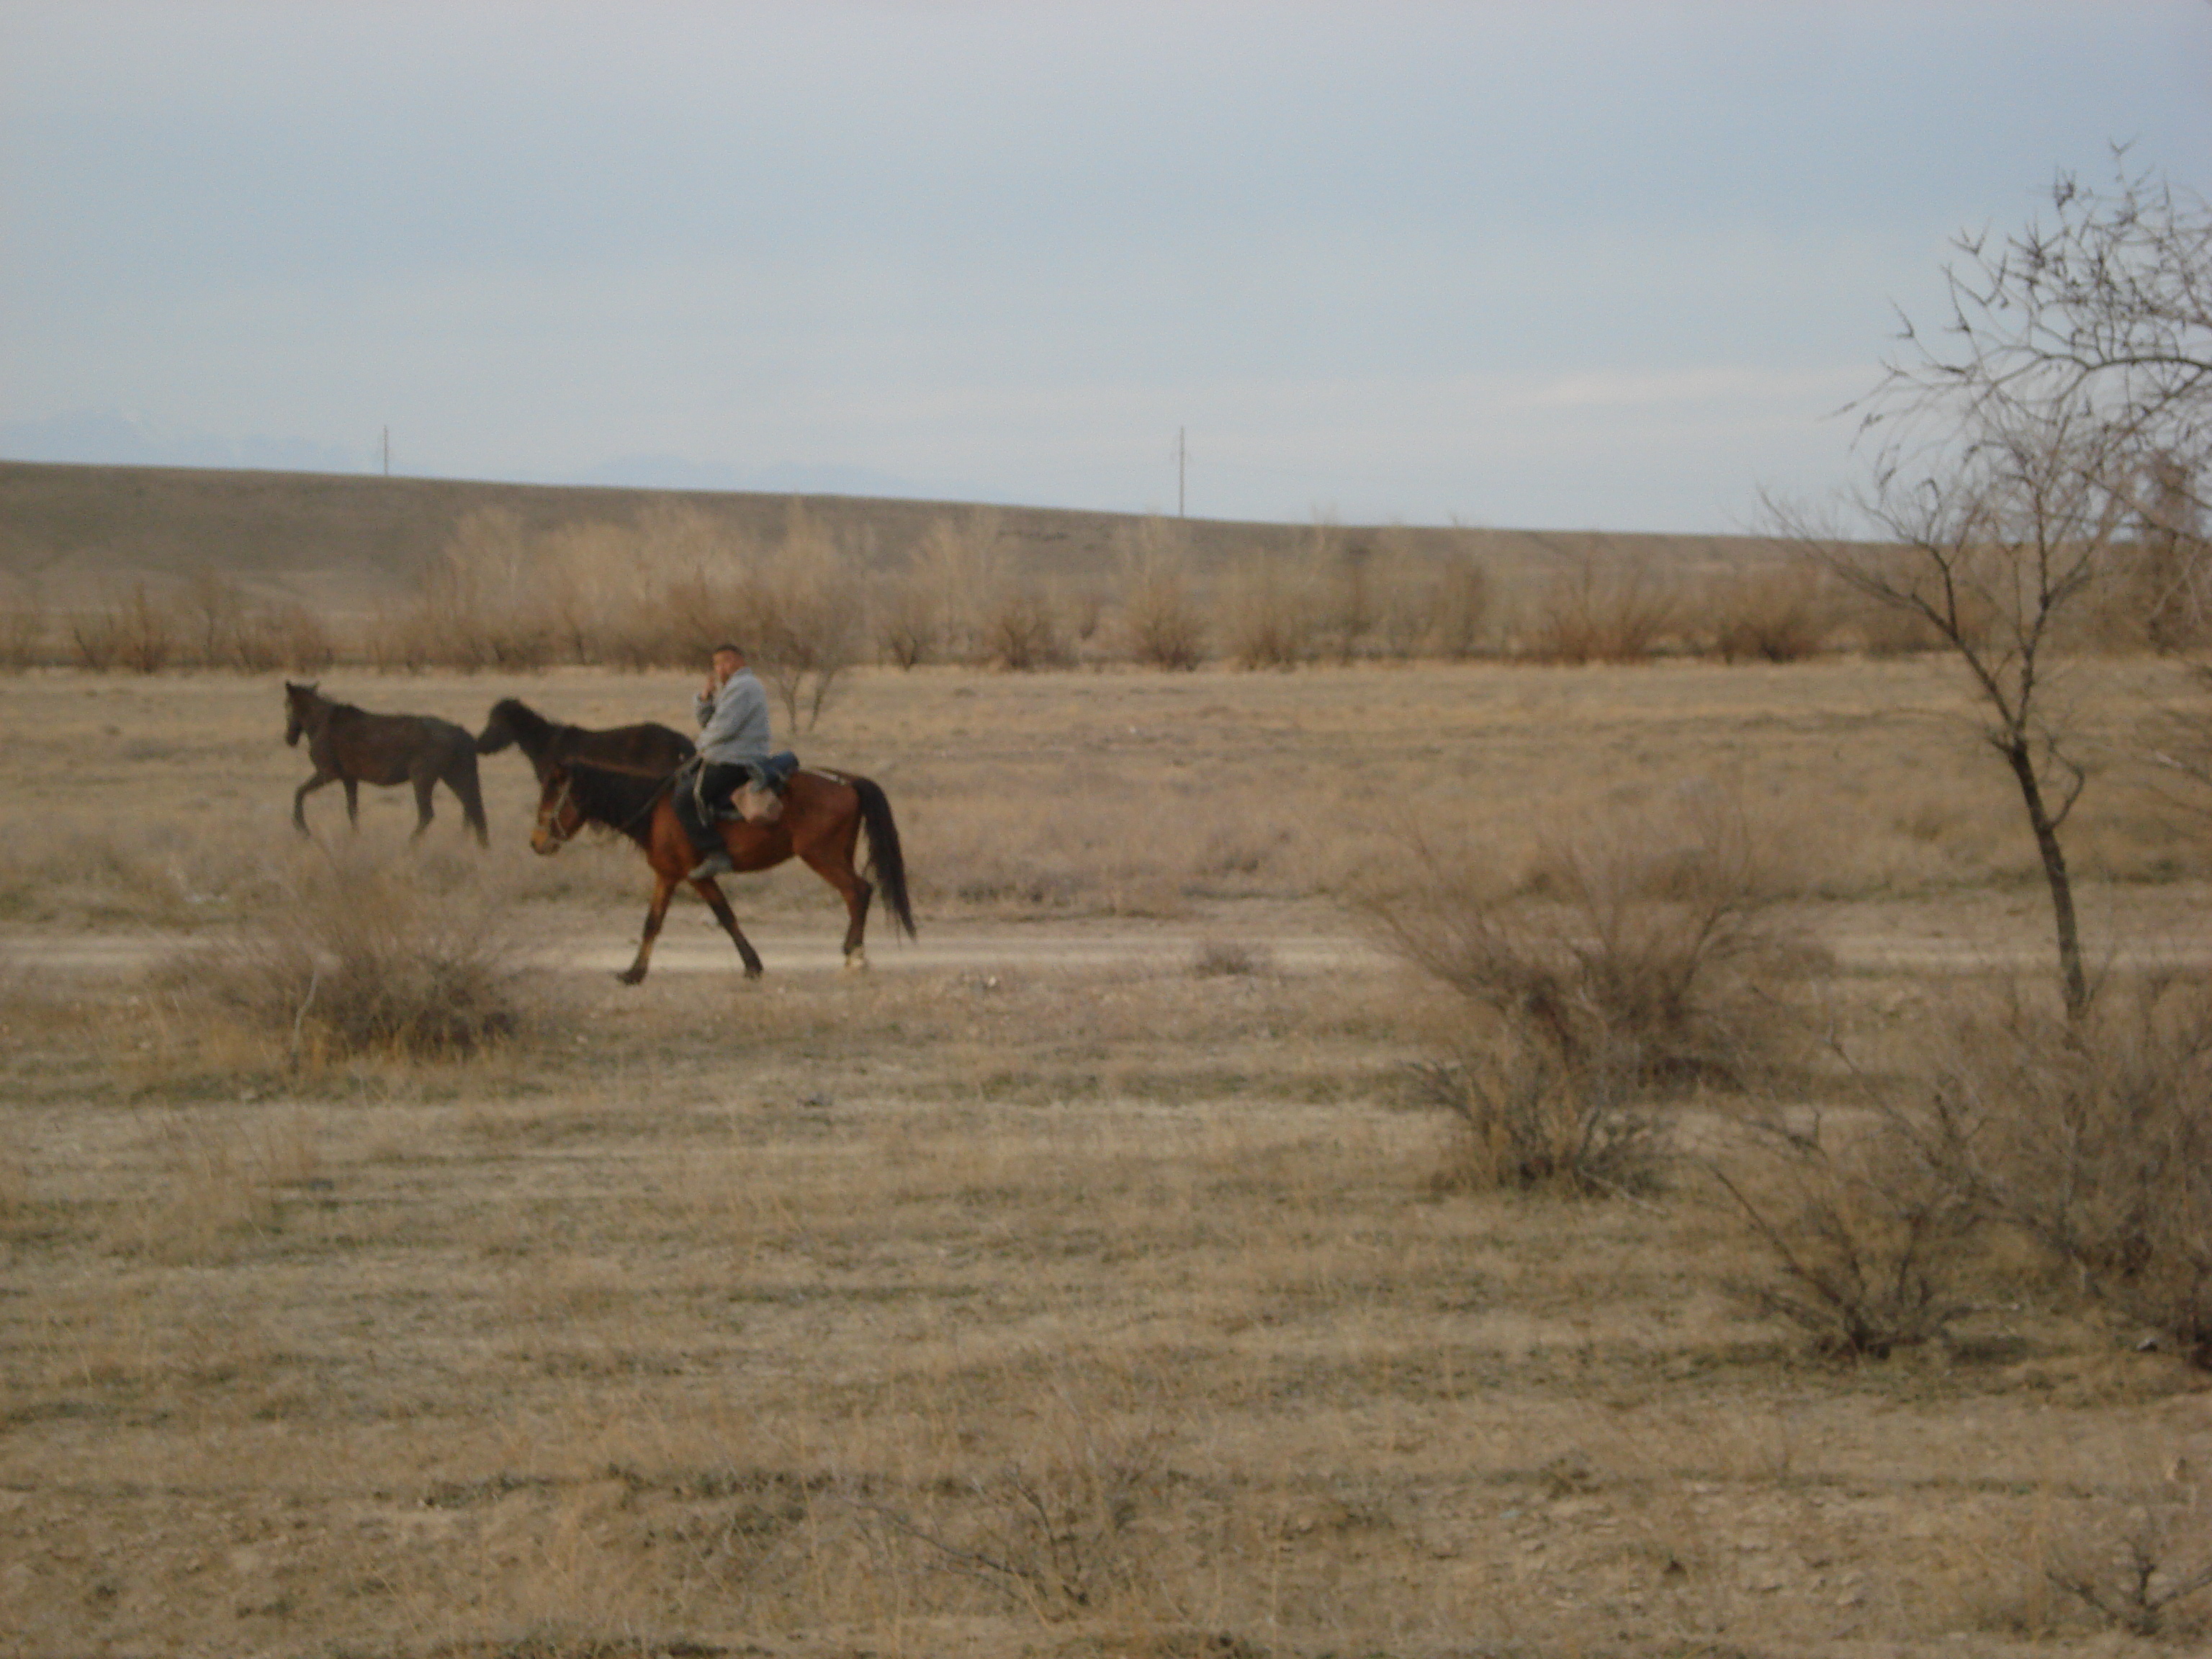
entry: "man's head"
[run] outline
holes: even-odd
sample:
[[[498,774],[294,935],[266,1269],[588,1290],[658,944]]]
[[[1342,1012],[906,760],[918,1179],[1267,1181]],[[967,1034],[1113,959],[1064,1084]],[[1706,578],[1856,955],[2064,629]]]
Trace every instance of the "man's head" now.
[[[745,657],[742,649],[734,643],[726,642],[716,647],[711,654],[711,665],[717,682],[726,682],[745,666]]]

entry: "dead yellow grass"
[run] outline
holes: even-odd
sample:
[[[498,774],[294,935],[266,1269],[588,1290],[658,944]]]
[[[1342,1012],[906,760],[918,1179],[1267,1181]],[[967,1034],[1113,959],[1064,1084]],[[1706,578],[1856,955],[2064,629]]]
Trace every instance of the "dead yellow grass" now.
[[[1328,671],[1273,676],[864,674],[824,715],[808,757],[877,776],[899,812],[925,933],[978,942],[964,966],[878,951],[876,975],[660,971],[641,990],[566,975],[559,1022],[493,1059],[443,1066],[368,1059],[302,1075],[188,1024],[129,963],[268,911],[295,843],[274,684],[186,677],[142,690],[54,673],[0,683],[0,1596],[10,1650],[461,1656],[674,1653],[1085,1655],[2109,1652],[2113,1626],[2052,1575],[2112,1571],[2141,1537],[2185,1567],[2212,1449],[2201,1377],[2087,1318],[2058,1284],[1979,1297],[1950,1341],[1857,1368],[1825,1364],[1724,1290],[1760,1265],[1740,1225],[1684,1188],[1608,1205],[1430,1194],[1446,1129],[1401,1086],[1450,1005],[1371,957],[1302,967],[1295,945],[1423,833],[1480,849],[1511,885],[1562,823],[1634,817],[1698,778],[1725,777],[1796,846],[1812,930],[1838,943],[1834,1017],[1893,1046],[1961,948],[2039,949],[2003,790],[1929,665]],[[481,859],[443,822],[420,853],[427,881],[499,890],[543,951],[630,943],[642,872],[625,848],[528,858],[526,769],[486,763],[495,848]],[[503,694],[588,725],[680,714],[684,678],[561,674],[335,683],[339,696],[474,722]],[[2106,874],[2189,873],[2195,853],[2102,782],[2083,805],[2086,860]],[[1091,963],[1019,945],[1018,919],[1178,939],[1150,959]],[[835,902],[808,875],[744,884],[740,911],[834,938]],[[364,839],[399,858],[410,804],[369,793]],[[1726,1101],[1674,1105],[1690,1145],[1715,1145]]]

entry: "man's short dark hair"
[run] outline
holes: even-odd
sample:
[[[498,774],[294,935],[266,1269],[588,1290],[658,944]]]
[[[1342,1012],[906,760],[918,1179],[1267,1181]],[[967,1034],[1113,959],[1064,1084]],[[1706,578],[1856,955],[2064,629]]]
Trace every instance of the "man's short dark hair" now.
[[[726,641],[714,647],[710,653],[710,657],[727,653],[738,656],[742,659],[745,657],[745,653],[741,647],[732,642]]]

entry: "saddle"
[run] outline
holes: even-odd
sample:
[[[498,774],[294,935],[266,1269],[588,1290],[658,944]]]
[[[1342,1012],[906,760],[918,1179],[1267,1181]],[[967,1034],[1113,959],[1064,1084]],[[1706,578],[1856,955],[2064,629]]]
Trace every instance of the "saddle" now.
[[[750,782],[736,791],[729,802],[718,807],[712,817],[716,820],[772,823],[781,817],[782,809],[781,793],[800,763],[795,752],[786,750],[772,756],[758,765],[766,784]]]

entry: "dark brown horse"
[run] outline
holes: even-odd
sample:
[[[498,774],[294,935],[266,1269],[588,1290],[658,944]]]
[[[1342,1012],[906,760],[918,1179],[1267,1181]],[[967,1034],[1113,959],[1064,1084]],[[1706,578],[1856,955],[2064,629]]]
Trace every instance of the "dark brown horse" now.
[[[716,824],[738,872],[764,871],[797,855],[844,897],[849,918],[842,951],[847,969],[865,969],[864,933],[874,885],[860,873],[854,862],[860,833],[867,831],[870,870],[891,913],[910,938],[915,933],[899,839],[887,798],[870,780],[817,770],[799,770],[786,785],[781,816],[772,823],[725,821]],[[642,981],[670,901],[699,858],[677,817],[667,783],[577,761],[551,765],[544,777],[532,845],[540,854],[552,854],[588,823],[611,828],[635,841],[654,872],[655,884],[635,961],[618,977],[628,985]],[[749,979],[761,975],[762,963],[712,878],[690,883],[732,939]]]
[[[551,765],[569,760],[665,779],[696,752],[692,741],[673,729],[653,722],[598,730],[551,721],[517,699],[510,698],[496,702],[474,745],[479,756],[497,752],[512,745],[520,747],[529,759],[542,785]]]
[[[300,833],[307,834],[303,800],[309,793],[333,781],[343,783],[349,822],[358,828],[357,787],[362,781],[384,787],[412,784],[418,809],[418,838],[433,821],[432,791],[442,780],[460,800],[466,823],[481,845],[488,845],[488,832],[479,784],[474,740],[464,727],[432,716],[374,714],[320,696],[315,684],[296,684],[287,681],[287,744],[296,745],[305,734],[315,773],[295,793],[294,818]]]

